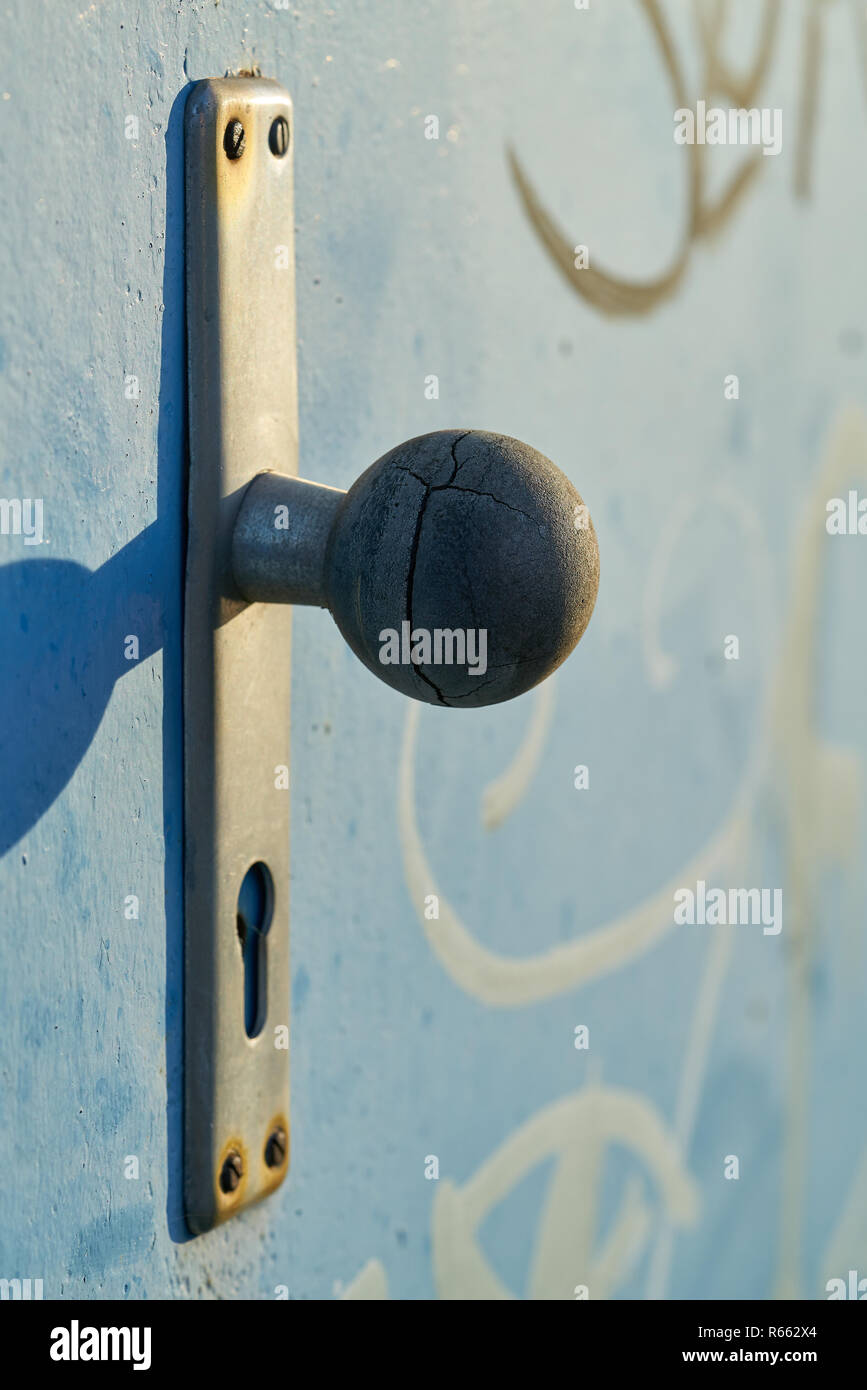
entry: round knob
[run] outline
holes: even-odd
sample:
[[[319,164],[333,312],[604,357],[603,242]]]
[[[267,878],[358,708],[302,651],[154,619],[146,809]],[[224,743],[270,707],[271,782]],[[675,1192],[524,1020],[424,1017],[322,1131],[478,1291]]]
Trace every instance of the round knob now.
[[[233,535],[233,570],[241,595],[253,599],[327,605],[347,643],[366,666],[393,688],[425,702],[461,708],[497,703],[527,691],[557,668],[578,642],[590,618],[598,589],[599,561],[596,536],[582,499],[565,475],[545,456],[514,438],[482,431],[448,430],[420,436],[394,448],[367,469],[346,493],[275,474],[259,474],[244,496]]]

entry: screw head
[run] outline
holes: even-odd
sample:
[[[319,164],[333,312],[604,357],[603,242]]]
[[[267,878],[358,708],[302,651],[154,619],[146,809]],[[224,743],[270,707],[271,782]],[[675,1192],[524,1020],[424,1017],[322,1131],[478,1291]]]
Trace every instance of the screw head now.
[[[244,153],[246,141],[244,128],[240,120],[234,119],[227,124],[224,136],[224,149],[228,157],[233,160],[239,159]]]
[[[223,1163],[219,1179],[219,1184],[222,1191],[227,1194],[233,1192],[238,1188],[243,1172],[243,1162],[241,1156],[236,1150],[232,1150],[226,1157]]]
[[[287,1148],[287,1140],[286,1131],[281,1127],[277,1127],[269,1136],[266,1142],[264,1154],[267,1167],[276,1168],[281,1166],[285,1160]]]
[[[273,154],[278,157],[284,156],[288,148],[289,142],[289,127],[287,119],[281,115],[275,118],[270,128],[269,137],[269,145]]]

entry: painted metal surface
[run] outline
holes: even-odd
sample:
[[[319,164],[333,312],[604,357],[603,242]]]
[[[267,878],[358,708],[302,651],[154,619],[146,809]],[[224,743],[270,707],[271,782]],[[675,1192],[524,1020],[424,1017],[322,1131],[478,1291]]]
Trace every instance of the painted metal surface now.
[[[823,1298],[827,1279],[866,1265],[867,1123],[861,1104],[865,715],[864,538],[826,534],[826,500],[867,486],[863,240],[866,137],[856,6],[819,6],[823,63],[811,66],[800,7],[732,3],[724,23],[699,25],[691,3],[354,5],[209,3],[37,7],[13,0],[3,13],[19,34],[5,92],[0,496],[44,498],[44,546],[0,537],[3,698],[0,998],[3,1103],[0,1274],[44,1279],[45,1297],[573,1297],[578,1285],[599,1296],[763,1297],[778,1290]],[[368,677],[318,612],[296,612],[293,636],[293,1169],[278,1195],[196,1241],[186,1241],[182,1217],[181,625],[184,453],[182,110],[192,79],[257,66],[294,94],[302,473],[343,487],[396,439],[467,419],[535,441],[591,499],[605,565],[605,586],[579,655],[538,693],[465,719],[407,703]],[[780,157],[673,143],[672,109],[704,95],[730,105],[749,87],[785,116]],[[674,926],[672,891],[699,880],[784,887],[782,933]],[[589,245],[592,280],[564,265],[563,243]],[[728,634],[740,636],[740,660],[723,659]],[[740,1156],[740,1180],[723,1177],[730,1154]]]
[[[255,602],[304,604],[319,607],[327,607],[325,562],[329,538],[336,513],[346,495],[344,491],[275,472],[259,474],[246,490],[235,522],[232,541],[232,566],[235,583],[247,598]]]
[[[263,466],[279,464],[289,474],[297,472],[297,401],[294,240],[291,138],[274,149],[274,131],[292,128],[290,96],[275,82],[251,77],[197,82],[185,108],[186,252],[190,460],[184,634],[185,903],[185,1211],[192,1230],[204,1231],[275,1190],[287,1173],[288,1146],[275,1164],[269,1136],[289,1133],[289,840],[291,609],[247,603],[233,585],[231,558],[233,528],[245,490]],[[261,903],[245,910],[242,887],[258,864]]]

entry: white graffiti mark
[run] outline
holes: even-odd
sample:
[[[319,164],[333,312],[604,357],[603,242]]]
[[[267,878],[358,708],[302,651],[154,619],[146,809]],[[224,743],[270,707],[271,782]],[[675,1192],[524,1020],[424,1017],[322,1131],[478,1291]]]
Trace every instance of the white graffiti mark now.
[[[849,749],[832,746],[816,732],[816,678],[823,568],[827,560],[824,501],[856,480],[867,480],[867,419],[851,407],[838,416],[795,542],[788,613],[779,652],[774,658],[769,645],[762,718],[734,806],[723,827],[672,882],[712,878],[755,848],[758,799],[771,802],[782,833],[790,948],[786,957],[790,983],[787,1092],[777,1296],[797,1297],[802,1280],[803,1206],[807,1175],[811,1015],[810,992],[817,879],[829,865],[852,868],[858,837],[862,775],[860,759]],[[543,1158],[555,1153],[559,1160],[539,1227],[530,1278],[531,1298],[573,1297],[573,1287],[587,1285],[591,1297],[606,1297],[624,1280],[646,1244],[652,1220],[641,1183],[628,1184],[618,1218],[600,1251],[592,1250],[604,1142],[631,1142],[653,1168],[663,1194],[663,1213],[649,1268],[648,1297],[664,1297],[676,1227],[694,1214],[695,1192],[683,1166],[692,1140],[712,1036],[732,947],[730,930],[715,935],[695,1006],[678,1091],[674,1132],[670,1136],[650,1101],[636,1094],[595,1086],[547,1108],[514,1132],[462,1188],[443,1180],[433,1204],[434,1274],[439,1298],[513,1298],[478,1246],[477,1231],[485,1215]],[[504,957],[477,942],[440,892],[440,921],[422,922],[429,944],[448,973],[462,988],[485,1003],[507,1008],[555,996],[630,961],[656,943],[671,928],[670,885],[629,912],[574,942],[522,960]],[[407,719],[398,781],[405,877],[417,909],[435,884],[421,841],[415,810],[414,764],[419,712],[414,705]],[[538,701],[519,753],[483,799],[483,824],[491,829],[517,806],[537,766],[551,721],[551,710]],[[823,1272],[850,1267],[867,1236],[867,1156],[863,1158],[822,1261]],[[652,680],[668,682],[677,672],[654,636],[668,558],[656,556],[646,650]],[[771,631],[770,581],[753,517],[742,510],[744,529],[753,544],[760,631]],[[371,1261],[345,1296],[386,1297],[383,1267]],[[664,539],[668,552],[689,514],[685,509]]]
[[[775,1293],[780,1298],[799,1297],[808,1137],[811,1014],[809,994],[813,926],[816,920],[814,890],[817,877],[829,864],[852,865],[859,822],[860,762],[850,751],[831,747],[815,733],[814,677],[821,626],[819,616],[822,569],[826,556],[825,501],[857,478],[867,478],[867,424],[860,409],[846,408],[835,423],[794,544],[789,612],[780,652],[769,674],[761,730],[762,757],[756,757],[755,793],[764,790],[773,804],[783,840],[786,875],[787,931],[791,945],[786,960],[790,981],[787,1086],[779,1256]],[[722,934],[708,962],[685,1056],[675,1131],[688,1153],[700,1090],[698,1060],[706,1057],[710,1022],[714,1018],[729,948]],[[663,1227],[651,1262],[647,1297],[663,1298],[672,1251],[672,1231]]]
[[[506,770],[486,787],[482,794],[482,823],[485,829],[492,830],[503,823],[523,798],[537,768],[551,725],[555,702],[555,677],[551,677],[535,690],[533,711],[524,740]]]
[[[730,926],[720,929],[712,940],[693,1010],[687,1042],[684,1050],[675,1113],[675,1132],[685,1154],[689,1153],[706,1071],[715,1022],[735,938]],[[645,593],[644,652],[651,683],[658,687],[671,683],[677,673],[677,665],[662,649],[658,637],[664,585],[675,543],[699,504],[689,499],[673,513],[668,527],[662,532],[650,566],[650,578]],[[775,626],[771,566],[757,516],[738,495],[718,486],[711,495],[737,518],[748,544],[753,573],[758,649],[768,654],[761,707],[767,710],[772,686],[771,635]],[[740,810],[732,820],[734,840],[730,870],[744,860],[749,848],[756,803],[767,774],[769,757],[766,721],[759,719],[741,790]],[[673,1252],[675,1233],[671,1222],[661,1222],[648,1270],[647,1299],[660,1301],[665,1295]]]
[[[812,1296],[826,1297],[826,1285],[830,1278],[846,1278],[849,1270],[854,1268],[863,1275],[867,1274],[867,1149],[865,1149],[845,1201],[837,1224],[828,1241],[820,1265],[820,1279],[818,1287],[812,1291]]]
[[[340,1294],[340,1301],[375,1301],[388,1299],[388,1286],[387,1277],[383,1266],[379,1260],[370,1259],[352,1282]]]
[[[790,949],[787,958],[789,978],[788,1050],[779,1254],[775,1296],[798,1298],[802,1277],[803,1218],[808,1159],[809,1078],[812,1072],[810,1038],[812,1023],[810,980],[813,965],[817,881],[830,864],[851,865],[858,837],[861,772],[860,761],[852,751],[831,746],[816,733],[816,689],[817,649],[821,633],[822,572],[828,556],[825,501],[857,479],[867,481],[867,421],[861,409],[850,407],[841,412],[832,430],[823,464],[805,508],[795,544],[790,606],[772,701],[770,729],[775,751],[775,812],[782,836]]]
[[[446,1179],[438,1182],[432,1216],[433,1272],[438,1298],[445,1300],[511,1300],[522,1296],[508,1288],[494,1271],[479,1244],[478,1232],[487,1215],[540,1163],[552,1157],[556,1160],[539,1223],[529,1274],[529,1298],[536,1300],[571,1300],[580,1286],[591,1299],[607,1299],[631,1272],[647,1244],[654,1216],[643,1179],[633,1175],[625,1185],[621,1208],[597,1251],[595,1222],[606,1148],[613,1143],[630,1151],[644,1163],[657,1188],[665,1218],[674,1225],[693,1224],[698,1214],[698,1194],[693,1179],[682,1167],[676,1143],[647,1099],[624,1090],[590,1083],[580,1092],[547,1106],[513,1132],[461,1188]],[[343,1299],[388,1299],[387,1277],[380,1262],[372,1259],[342,1294]]]
[[[399,816],[406,882],[431,948],[454,981],[479,1000],[498,1007],[518,1007],[569,992],[587,981],[603,976],[643,954],[673,929],[673,895],[679,885],[701,878],[713,881],[729,861],[740,832],[742,790],[735,812],[716,835],[654,895],[612,921],[571,942],[530,957],[506,957],[482,945],[465,926],[437,884],[421,843],[415,804],[415,747],[420,709],[416,703],[408,711],[399,774]],[[435,893],[439,899],[439,919],[429,921],[423,917],[424,896]]]
[[[708,497],[682,497],[666,519],[650,562],[648,577],[643,594],[642,640],[645,663],[651,685],[662,690],[672,683],[678,671],[677,662],[662,648],[659,636],[662,601],[666,581],[677,542],[696,512],[705,512],[715,504],[735,517],[748,544],[754,583],[754,593],[760,617],[757,638],[761,651],[769,651],[774,624],[771,565],[758,516],[740,495],[721,485],[716,485]]]
[[[597,1254],[595,1225],[605,1148],[616,1142],[642,1158],[658,1185],[663,1206],[669,1219],[679,1224],[692,1223],[698,1212],[698,1196],[693,1180],[683,1169],[674,1138],[666,1131],[654,1107],[644,1097],[619,1089],[589,1084],[581,1092],[546,1107],[515,1131],[461,1188],[442,1180],[436,1192],[432,1219],[434,1279],[440,1299],[512,1299],[520,1296],[504,1286],[482,1251],[476,1235],[485,1216],[539,1163],[553,1155],[557,1162],[538,1227],[529,1278],[530,1299],[574,1299],[576,1286],[585,1286],[591,1299],[606,1299],[630,1271],[645,1245],[652,1218],[638,1182],[629,1183],[619,1215]]]

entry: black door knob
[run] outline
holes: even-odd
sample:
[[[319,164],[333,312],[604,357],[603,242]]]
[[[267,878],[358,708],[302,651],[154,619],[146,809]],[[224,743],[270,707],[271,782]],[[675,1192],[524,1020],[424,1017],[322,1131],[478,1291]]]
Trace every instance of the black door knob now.
[[[595,532],[582,499],[565,475],[546,457],[517,439],[482,431],[446,430],[416,437],[392,449],[365,471],[347,492],[274,473],[259,473],[244,493],[233,532],[232,566],[239,593],[247,600],[327,606],[350,647],[370,670],[401,693],[434,704],[465,708],[500,702],[525,692],[546,677],[568,656],[587,626],[598,590],[599,560]]]

